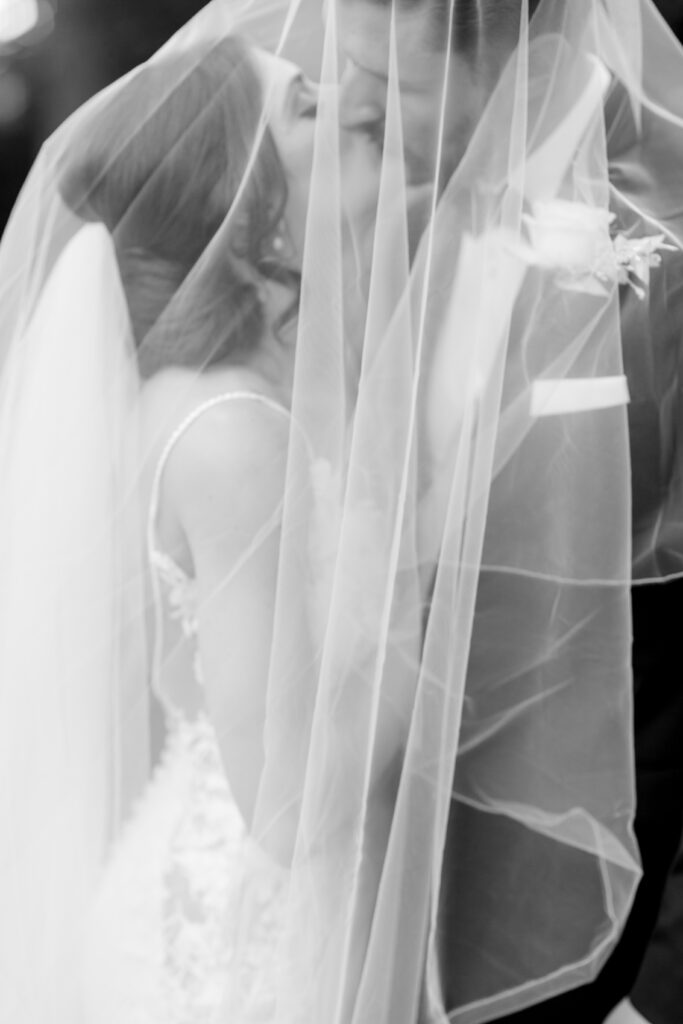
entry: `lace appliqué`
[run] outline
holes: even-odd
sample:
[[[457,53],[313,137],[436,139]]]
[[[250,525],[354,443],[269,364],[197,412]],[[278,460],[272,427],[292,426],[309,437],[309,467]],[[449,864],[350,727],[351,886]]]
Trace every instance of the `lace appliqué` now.
[[[150,555],[150,562],[166,586],[168,608],[171,619],[179,623],[185,637],[195,643],[195,649],[193,665],[195,678],[199,686],[203,685],[203,674],[197,640],[199,630],[196,581],[181,569],[171,557],[159,550],[151,550]]]
[[[281,922],[286,872],[270,861],[249,838],[227,783],[213,727],[205,715],[191,722],[179,716],[173,726],[178,745],[192,765],[192,778],[184,811],[171,843],[164,880],[165,901],[164,930],[167,1024],[222,1024],[227,1007],[231,1009],[227,1018],[248,1024],[270,1020],[275,1006],[275,958]]]
[[[224,942],[225,917],[228,912],[229,895],[236,883],[237,867],[245,840],[245,829],[229,790],[212,726],[204,715],[191,722],[178,716],[172,727],[182,756],[191,764],[191,780],[184,809],[170,846],[164,880],[164,934],[167,1024],[215,1024],[220,1010],[231,955]]]

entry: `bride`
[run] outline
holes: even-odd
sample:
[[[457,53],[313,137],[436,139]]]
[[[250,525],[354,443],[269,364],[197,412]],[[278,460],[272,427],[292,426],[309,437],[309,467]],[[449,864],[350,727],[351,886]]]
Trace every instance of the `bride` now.
[[[263,769],[266,692],[272,638],[289,436],[298,429],[290,416],[298,303],[318,90],[295,66],[227,37],[202,57],[131,141],[121,144],[120,132],[151,87],[162,92],[177,70],[172,60],[131,81],[67,164],[60,184],[65,199],[78,215],[105,225],[113,240],[143,383],[139,399],[140,442],[146,455],[142,486],[151,583],[157,602],[161,671],[153,682],[169,728],[159,766],[113,852],[88,926],[85,964],[85,1018],[87,1022],[215,1021],[232,982],[231,1020],[270,1020],[274,1012],[273,961],[289,850],[286,820],[258,844],[249,838]],[[200,308],[187,309],[187,281],[198,255],[215,248],[212,269],[203,275]],[[304,594],[295,597],[278,626],[301,633],[307,629]],[[260,108],[268,102],[268,124],[258,139]],[[364,175],[355,138],[353,178]],[[239,919],[239,940],[229,934],[230,918]],[[250,158],[254,161],[246,187],[242,184]]]
[[[247,841],[263,760],[263,719],[277,570],[279,521],[284,489],[306,185],[304,174],[311,162],[317,91],[294,67],[228,38],[206,54],[132,141],[121,147],[117,135],[150,86],[144,75],[133,80],[63,173],[62,192],[78,213],[104,224],[113,237],[144,383],[140,393],[140,440],[148,458],[143,487],[150,569],[159,609],[162,671],[154,683],[169,726],[161,761],[112,856],[88,928],[84,973],[86,1021],[217,1021],[227,975],[241,970],[246,989],[250,962],[261,966],[277,937],[277,900],[286,870]],[[219,248],[200,317],[174,315],[167,329],[149,332],[176,298],[199,253],[212,243]],[[261,140],[250,195],[236,196],[258,128],[260,97],[272,90],[277,96],[266,136]],[[258,894],[236,966],[224,922],[250,887]],[[267,1020],[273,994],[263,967],[238,1020]],[[166,66],[161,64],[154,85],[163,91]],[[247,244],[239,236],[238,218],[248,227]],[[297,178],[298,189],[288,188],[288,177]]]
[[[217,43],[163,59],[127,80],[103,113],[78,133],[58,166],[59,194],[69,210],[85,223],[61,256],[46,290],[59,294],[61,312],[70,320],[93,265],[103,265],[111,298],[98,301],[112,317],[117,286],[123,303],[113,319],[126,320],[138,383],[133,411],[139,467],[136,496],[146,548],[145,582],[155,623],[151,683],[164,715],[163,747],[153,776],[127,818],[94,890],[82,937],[82,1017],[85,1024],[219,1021],[274,1020],[276,952],[298,809],[294,806],[260,833],[255,815],[265,756],[264,735],[288,456],[311,460],[311,445],[290,413],[304,238],[319,90],[296,66],[229,36]],[[342,165],[352,198],[345,210],[369,209],[373,176],[366,137],[342,138]],[[300,586],[280,608],[276,627],[298,637],[298,658],[312,650],[316,594]],[[85,343],[95,347],[111,344],[111,323]],[[136,116],[143,126],[130,132]]]

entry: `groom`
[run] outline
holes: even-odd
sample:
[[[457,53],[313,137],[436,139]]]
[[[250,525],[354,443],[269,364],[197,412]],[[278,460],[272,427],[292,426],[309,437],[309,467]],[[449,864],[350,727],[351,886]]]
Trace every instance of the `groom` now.
[[[683,688],[680,684],[680,643],[677,633],[667,628],[673,612],[683,606],[683,583],[669,583],[663,586],[642,586],[633,588],[633,668],[635,691],[635,732],[638,808],[636,829],[643,860],[644,875],[624,936],[595,982],[505,1019],[508,1024],[547,1024],[549,1020],[601,1024],[616,1006],[610,1024],[633,1024],[646,1020],[629,1002],[658,916],[664,888],[683,825]],[[521,0],[457,0],[449,77],[446,138],[442,158],[446,178],[458,166],[498,76],[517,41]],[[448,0],[398,0],[395,25],[408,184],[419,184],[432,177],[444,59],[444,23],[448,10]],[[391,0],[340,0],[340,31],[347,62],[342,85],[342,118],[347,126],[370,132],[381,131],[386,105]],[[630,435],[634,469],[634,528],[638,525],[638,492],[652,486],[650,475],[659,460],[656,438],[653,449],[635,403],[630,412]],[[474,856],[486,846],[486,816],[458,806],[458,833],[469,832]],[[461,932],[467,927],[456,906],[444,919],[446,957],[442,979],[447,990],[454,981],[449,975],[448,950],[455,949]],[[625,362],[630,348],[628,310],[623,310]],[[444,890],[448,889],[449,845],[443,868]],[[541,0],[529,0],[532,15]],[[674,1020],[658,1019],[656,1024],[675,1024]],[[650,325],[657,338],[658,324]]]

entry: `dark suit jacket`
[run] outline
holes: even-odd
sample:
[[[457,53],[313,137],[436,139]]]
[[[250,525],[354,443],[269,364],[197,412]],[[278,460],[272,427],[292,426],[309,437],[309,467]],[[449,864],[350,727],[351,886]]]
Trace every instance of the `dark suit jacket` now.
[[[635,826],[645,873],[622,939],[595,982],[504,1019],[511,1024],[547,1024],[551,1021],[600,1024],[619,1001],[631,993],[643,1010],[663,1008],[654,1024],[683,1024],[683,954],[681,944],[680,876],[673,876],[664,905],[662,899],[683,829],[683,581],[637,585],[632,590],[634,715],[638,808]],[[667,576],[683,568],[683,447],[683,258],[674,254],[652,277],[650,293],[643,303],[627,290],[622,296],[622,332],[624,363],[630,391],[629,426],[632,473],[634,577]],[[498,950],[499,938],[493,929],[479,936],[480,919],[490,920],[515,880],[505,878],[505,849],[516,844],[516,863],[523,863],[523,830],[453,803],[442,880],[442,972],[448,1000],[455,1006],[484,995],[476,990],[476,971],[458,972],[457,965],[472,961],[472,947],[489,957],[488,976],[496,963],[504,976],[510,945]],[[630,106],[616,85],[608,100],[606,112],[612,182],[631,188],[625,173],[633,157],[678,182],[668,195],[679,195],[683,161],[683,136],[678,142],[680,152],[672,154],[663,124],[645,114],[643,134],[636,131]],[[651,196],[656,216],[683,234],[683,208],[668,204],[666,187]],[[475,860],[494,884],[474,893],[460,877]],[[562,890],[561,878],[534,878],[535,893],[552,902]],[[673,947],[678,946],[677,963],[670,979],[659,977],[667,955],[673,963]],[[596,881],[587,869],[583,889]],[[571,920],[571,916],[558,907],[558,919]],[[628,203],[620,211],[628,225]],[[584,870],[579,860],[571,870]],[[673,1016],[663,1013],[673,1006]]]
[[[683,1019],[683,839],[677,858],[668,880],[657,923],[631,995],[631,1001],[641,1014],[652,1024],[679,1024]]]
[[[638,805],[635,827],[643,863],[643,876],[629,920],[615,950],[594,982],[503,1019],[506,1024],[601,1024],[612,1008],[626,996],[632,996],[640,1011],[655,1024],[683,1024],[683,873],[669,874],[683,834],[683,646],[680,629],[672,626],[683,610],[683,581],[635,587],[632,596],[634,635],[633,651],[636,766]],[[443,977],[449,1001],[459,1004],[477,997],[475,948],[490,958],[487,976],[491,974],[490,964],[500,961],[504,973],[509,946],[497,957],[501,937],[488,931],[480,934],[482,921],[490,922],[516,880],[505,877],[506,851],[515,843],[517,865],[523,863],[524,830],[495,816],[483,814],[454,802],[445,857],[442,896]],[[568,865],[558,858],[558,877],[534,875],[535,906],[556,907],[558,920],[571,920],[571,908],[562,907],[562,873]],[[582,871],[582,886],[596,886],[596,905],[602,905],[594,864],[577,859],[571,870]],[[459,880],[475,862],[482,877],[492,881],[479,891],[468,890]],[[473,971],[462,972],[463,963],[475,964]],[[527,929],[534,931],[531,918]]]

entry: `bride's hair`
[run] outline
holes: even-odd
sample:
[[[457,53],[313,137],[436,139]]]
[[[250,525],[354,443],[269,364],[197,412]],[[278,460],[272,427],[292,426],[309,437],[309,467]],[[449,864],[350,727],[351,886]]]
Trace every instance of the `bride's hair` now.
[[[261,84],[244,43],[229,37],[202,54],[191,51],[144,66],[122,85],[96,124],[88,123],[60,175],[60,191],[67,205],[84,219],[102,221],[113,237],[143,377],[169,365],[205,367],[248,349],[262,339],[266,314],[258,287],[264,276],[292,287],[291,316],[298,303],[298,275],[281,263],[272,244],[287,202],[287,184],[279,156],[269,130],[257,141],[262,104]],[[245,187],[240,188],[256,139],[258,150]]]

